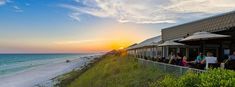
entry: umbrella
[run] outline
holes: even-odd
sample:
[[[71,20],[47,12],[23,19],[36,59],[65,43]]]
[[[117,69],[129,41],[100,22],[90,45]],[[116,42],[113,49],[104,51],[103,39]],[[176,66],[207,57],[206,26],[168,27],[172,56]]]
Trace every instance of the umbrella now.
[[[204,46],[205,42],[204,41],[211,39],[216,39],[230,37],[229,35],[213,34],[215,33],[205,32],[197,32],[192,35],[185,38],[181,40],[180,41],[180,42],[195,41],[200,41],[201,47],[200,46],[200,51],[202,52],[206,51],[204,50]]]
[[[159,46],[181,46],[185,44],[175,42],[173,41],[166,41],[162,44],[158,45]]]
[[[231,37],[229,35],[225,35],[215,34],[207,32],[197,32],[192,35],[181,40],[180,39],[181,42],[188,41],[194,41],[201,40],[214,39],[222,38]]]

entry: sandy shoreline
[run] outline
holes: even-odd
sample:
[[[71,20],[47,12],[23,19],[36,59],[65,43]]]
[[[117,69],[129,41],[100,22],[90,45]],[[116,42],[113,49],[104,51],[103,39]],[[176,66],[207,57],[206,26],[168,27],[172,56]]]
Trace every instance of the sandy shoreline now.
[[[95,58],[99,57],[99,55],[95,55],[97,56],[92,56],[77,58],[71,59],[69,63],[66,63],[65,60],[62,61],[55,64],[49,64],[45,65],[30,69],[26,71],[19,73],[16,74],[11,76],[3,77],[0,78],[0,82],[1,86],[0,87],[39,87],[37,86],[49,87],[53,86],[53,82],[52,79],[58,76],[71,71],[74,69],[79,69],[85,65],[89,63],[89,61],[93,60]]]

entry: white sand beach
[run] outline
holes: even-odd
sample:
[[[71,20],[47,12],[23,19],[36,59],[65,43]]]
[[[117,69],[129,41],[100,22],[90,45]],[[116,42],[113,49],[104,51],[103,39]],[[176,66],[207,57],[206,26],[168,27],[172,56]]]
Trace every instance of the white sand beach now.
[[[55,63],[44,65],[32,68],[28,70],[18,73],[17,73],[13,75],[2,77],[0,79],[0,87],[35,87],[37,83],[38,84],[41,84],[45,86],[51,86],[51,84],[46,84],[46,82],[57,76],[73,70],[73,69],[82,67],[83,66],[96,57],[97,56],[90,56],[88,57],[78,58],[70,59],[70,62],[66,63],[66,59],[62,59],[58,61],[58,59],[56,63]]]

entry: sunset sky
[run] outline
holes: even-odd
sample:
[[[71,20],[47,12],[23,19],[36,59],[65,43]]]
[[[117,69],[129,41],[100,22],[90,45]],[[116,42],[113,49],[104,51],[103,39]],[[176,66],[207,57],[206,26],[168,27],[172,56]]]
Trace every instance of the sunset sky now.
[[[192,21],[222,13],[235,10],[235,0],[0,0],[0,53],[70,53],[103,52],[128,46],[132,44],[140,42],[148,38],[156,36],[161,34],[161,29],[172,26]]]

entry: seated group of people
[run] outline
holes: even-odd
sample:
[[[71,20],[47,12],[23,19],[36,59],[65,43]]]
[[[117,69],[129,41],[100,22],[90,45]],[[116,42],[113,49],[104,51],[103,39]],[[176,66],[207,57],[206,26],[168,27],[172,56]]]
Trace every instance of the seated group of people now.
[[[202,54],[204,53],[199,53],[199,54],[195,60],[196,61],[192,61],[189,63],[188,64],[196,68],[203,69],[205,67],[206,70],[207,68],[208,70],[209,66],[214,67],[218,67],[218,66],[217,62],[218,64],[217,57],[214,57],[213,54],[214,53],[208,52],[206,56],[204,55]]]
[[[171,55],[169,60],[168,63],[176,65],[185,66],[196,68],[201,69],[208,69],[210,67],[219,67],[220,65],[217,60],[217,57],[214,57],[212,52],[207,52],[207,53],[206,57],[205,55],[202,54],[204,53],[199,53],[199,54],[194,61],[187,61],[187,57],[185,56],[183,56],[179,53],[176,54],[178,55]],[[235,64],[233,63],[234,65],[232,65],[228,63],[231,61],[235,61],[235,51],[232,52],[234,53],[230,56],[229,57],[224,63],[224,64],[228,65],[224,67],[226,68],[230,65],[231,66],[234,66],[235,67]],[[235,69],[232,67],[232,68],[230,67],[231,69]]]

